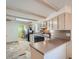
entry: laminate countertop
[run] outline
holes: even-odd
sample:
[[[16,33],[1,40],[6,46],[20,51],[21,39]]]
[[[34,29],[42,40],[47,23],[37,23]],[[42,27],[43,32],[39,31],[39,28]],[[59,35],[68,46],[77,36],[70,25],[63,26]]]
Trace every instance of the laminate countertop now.
[[[53,39],[40,42],[34,43],[30,43],[30,47],[34,49],[43,55],[47,52],[51,50],[56,48],[57,47],[58,47],[63,44],[71,40],[69,38],[65,39],[63,39],[55,38],[57,39]]]

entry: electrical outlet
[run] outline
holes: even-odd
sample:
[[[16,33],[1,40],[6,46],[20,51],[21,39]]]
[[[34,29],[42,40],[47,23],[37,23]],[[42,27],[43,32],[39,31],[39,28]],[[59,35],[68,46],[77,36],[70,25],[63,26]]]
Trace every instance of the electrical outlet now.
[[[70,33],[66,33],[66,36],[69,37],[70,37]]]

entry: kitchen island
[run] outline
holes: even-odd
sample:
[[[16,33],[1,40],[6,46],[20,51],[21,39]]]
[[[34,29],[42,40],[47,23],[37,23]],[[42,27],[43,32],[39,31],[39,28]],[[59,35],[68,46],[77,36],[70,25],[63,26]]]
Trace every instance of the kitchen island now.
[[[30,44],[31,52],[31,58],[34,59],[66,59],[66,43],[70,41],[70,38],[63,38],[65,39],[58,38],[54,38],[56,39],[46,40],[41,42],[33,43]]]

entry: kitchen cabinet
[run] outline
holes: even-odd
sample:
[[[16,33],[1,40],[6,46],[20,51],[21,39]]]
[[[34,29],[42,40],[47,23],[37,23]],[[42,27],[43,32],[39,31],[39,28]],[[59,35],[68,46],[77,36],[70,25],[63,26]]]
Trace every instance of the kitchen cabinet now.
[[[42,56],[45,56],[40,53],[32,47],[31,48],[31,59],[44,59],[44,57]]]
[[[65,28],[65,14],[64,13],[58,16],[58,29],[60,30],[64,30]]]
[[[72,23],[72,15],[68,13],[65,13],[65,30],[71,30],[71,29],[72,25],[71,27]]]
[[[50,30],[53,30],[53,19],[49,21],[51,22],[49,23],[50,25]]]
[[[53,25],[52,23],[53,30],[57,30],[58,28],[58,21],[57,17],[54,17],[53,20]]]
[[[40,30],[41,27],[47,27],[49,31],[54,30],[71,30],[72,25],[71,27],[72,23],[71,25],[72,20],[71,17],[72,15],[69,13],[63,13],[61,14],[56,16],[49,20],[45,21],[42,22],[42,21],[39,23],[37,23],[38,25],[34,27],[37,27],[38,26],[38,29],[36,30]]]
[[[50,29],[50,20],[47,21],[47,27],[49,31]]]
[[[67,55],[67,59],[71,58],[72,56],[72,41],[68,41],[70,42],[67,42],[67,51],[66,49],[67,53],[66,51]]]
[[[71,30],[72,25],[71,27],[72,24],[70,23],[72,22],[71,15],[70,13],[63,13],[53,18],[53,30]]]
[[[47,27],[47,21],[43,21],[43,27]]]
[[[71,21],[72,23],[71,14],[69,13],[64,13],[58,16],[58,29],[61,30],[71,30],[71,26],[72,28],[71,24],[72,26]]]

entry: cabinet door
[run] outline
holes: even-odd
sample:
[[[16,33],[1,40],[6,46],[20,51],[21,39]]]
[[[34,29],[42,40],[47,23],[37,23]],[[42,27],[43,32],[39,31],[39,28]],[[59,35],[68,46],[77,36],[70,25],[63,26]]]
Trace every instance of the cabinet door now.
[[[53,30],[53,19],[51,19],[50,22],[50,30]]]
[[[58,17],[54,17],[53,20],[53,25],[52,23],[53,27],[52,25],[53,29],[53,30],[57,30],[58,25],[57,21],[58,23],[57,18]]]
[[[31,49],[31,59],[44,59],[44,56],[36,50],[34,48],[30,47]]]
[[[50,29],[50,21],[47,21],[47,27],[49,31]]]
[[[64,30],[65,28],[64,24],[65,26],[65,14],[64,13],[58,16],[58,20],[59,26],[58,25],[59,30]]]
[[[72,15],[68,13],[65,13],[65,29],[67,30],[71,30],[72,25],[71,27],[72,23],[71,25],[72,21],[72,18],[71,20],[72,16]]]
[[[67,59],[72,58],[72,41],[68,41],[70,42],[67,42]]]

